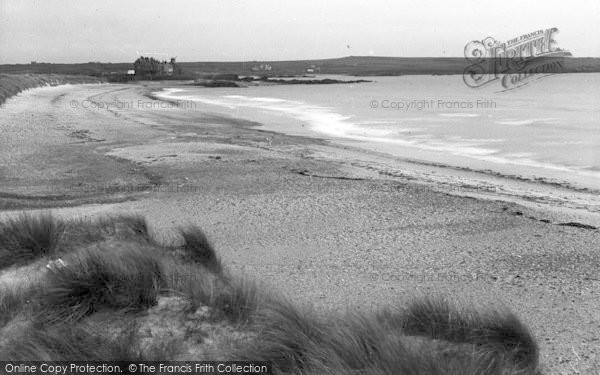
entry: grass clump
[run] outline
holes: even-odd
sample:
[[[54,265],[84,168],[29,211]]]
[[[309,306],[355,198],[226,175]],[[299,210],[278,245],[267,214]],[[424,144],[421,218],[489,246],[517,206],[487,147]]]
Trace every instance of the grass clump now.
[[[151,249],[142,249],[137,243],[107,243],[105,244],[80,250],[64,258],[64,266],[53,268],[48,271],[47,284],[41,296],[44,308],[48,311],[44,317],[59,321],[75,321],[102,309],[140,309],[147,308],[155,304],[163,283],[163,274],[158,256]]]
[[[181,228],[179,232],[184,241],[183,246],[183,250],[185,251],[186,257],[195,262],[204,266],[213,273],[220,273],[222,269],[221,263],[215,251],[203,231],[198,228],[190,225],[189,227]]]
[[[24,307],[32,296],[34,292],[30,286],[26,285],[7,283],[2,282],[0,285],[0,328],[24,310]]]
[[[477,310],[461,308],[442,298],[434,299],[423,298],[412,302],[406,310],[403,316],[403,330],[407,335],[427,337],[434,340],[441,340],[461,344],[470,344],[478,348],[481,352],[502,354],[497,358],[490,357],[488,361],[490,365],[507,361],[514,363],[515,367],[522,370],[528,370],[535,369],[538,365],[538,347],[529,329],[511,312],[507,310],[501,310],[481,309]]]
[[[269,361],[273,362],[276,374],[346,374],[350,373],[369,374],[486,375],[513,375],[536,374],[538,351],[535,341],[528,330],[511,313],[459,310],[442,300],[425,298],[414,302],[408,309],[383,312],[367,315],[355,313],[342,316],[320,317],[310,310],[302,310],[287,300],[273,300],[258,312],[257,327],[258,336],[252,345],[241,351],[240,355],[242,359]]]
[[[209,306],[213,310],[215,319],[221,319],[226,318],[229,322],[240,325],[245,325],[251,322],[254,314],[263,304],[266,299],[266,293],[257,283],[252,280],[208,272],[203,266],[196,264],[187,264],[166,260],[163,264],[163,268],[165,284],[165,292],[183,297],[190,301],[193,309],[203,306]]]
[[[111,338],[105,333],[97,332],[84,325],[58,324],[56,325],[40,327],[31,325],[22,330],[19,336],[8,339],[6,345],[0,346],[0,357],[9,361],[122,361],[147,360],[139,355],[134,335],[127,331],[120,335]]]
[[[62,220],[54,218],[51,214],[47,213],[36,215],[32,215],[24,213],[14,218],[10,218],[0,226],[0,269],[14,264],[25,263],[35,259],[51,255],[57,251],[60,241],[65,229],[65,224]]]
[[[245,325],[251,323],[257,311],[262,308],[267,301],[269,296],[265,291],[263,285],[262,287],[254,281],[246,278],[230,278],[226,278],[225,286],[213,301],[212,306],[222,313],[229,321],[236,324]]]
[[[202,267],[196,264],[185,264],[173,259],[166,259],[163,264],[163,268],[165,283],[165,287],[164,291],[169,294],[183,297],[192,303],[192,307],[195,308],[205,305],[213,306],[218,296],[226,286],[224,280],[216,275],[208,272]]]

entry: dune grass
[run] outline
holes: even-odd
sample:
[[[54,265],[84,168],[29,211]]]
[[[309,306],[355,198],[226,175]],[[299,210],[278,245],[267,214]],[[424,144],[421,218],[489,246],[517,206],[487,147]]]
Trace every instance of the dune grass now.
[[[191,227],[180,228],[179,232],[184,241],[183,248],[189,259],[203,265],[212,272],[219,273],[222,271],[221,263],[206,236],[199,228],[191,226]]]
[[[241,354],[244,359],[271,361],[279,374],[312,374],[317,373],[340,374],[358,373],[363,374],[443,374],[447,375],[472,374],[536,374],[538,362],[538,350],[530,332],[509,312],[461,310],[440,299],[417,299],[406,309],[387,310],[370,315],[351,313],[344,316],[328,316],[320,319],[313,311],[300,309],[291,302],[279,299],[271,302],[270,306],[259,311],[258,317],[259,335],[254,346],[249,347]]]
[[[465,343],[472,344],[488,353],[502,353],[502,357],[515,363],[518,368],[527,369],[535,369],[538,364],[538,349],[536,343],[527,327],[511,312],[507,309],[503,311],[486,309],[474,310],[461,308],[452,304],[446,299],[434,299],[436,300],[424,299],[413,302],[404,313],[403,330],[407,335],[427,337],[436,340],[444,340],[450,342]]]
[[[0,358],[8,360],[171,360],[181,358],[196,360],[224,359],[271,361],[275,374],[382,374],[473,375],[478,374],[521,375],[538,373],[538,349],[532,334],[511,311],[467,307],[454,304],[443,298],[421,298],[404,307],[390,307],[371,314],[352,312],[334,315],[319,315],[306,306],[299,306],[260,283],[233,275],[223,266],[205,234],[199,228],[189,227],[178,230],[184,243],[177,245],[162,245],[152,240],[145,220],[138,216],[125,216],[88,221],[82,219],[61,221],[48,215],[38,217],[22,216],[16,221],[7,221],[0,229],[15,247],[8,251],[38,246],[29,260],[62,257],[50,267],[40,266],[38,284],[19,287],[17,282],[0,284]],[[148,317],[175,326],[179,336],[146,335]],[[168,298],[182,301],[185,308],[160,315]],[[25,236],[14,234],[15,229],[27,231]]]
[[[47,213],[34,216],[24,213],[17,217],[9,219],[0,229],[0,269],[14,264],[25,263],[41,257],[53,255],[57,250],[59,242],[65,230],[65,226],[63,222],[54,218],[51,214]]]
[[[65,322],[78,320],[102,309],[145,309],[155,304],[163,284],[160,260],[150,249],[142,249],[134,243],[117,244],[109,243],[81,250],[63,257],[65,265],[51,268],[48,272],[43,298],[43,316],[47,319]]]
[[[55,86],[63,84],[99,83],[101,80],[97,78],[89,76],[75,75],[43,74],[0,74],[0,106],[9,98],[25,90],[38,87],[49,86]]]
[[[224,274],[207,273],[208,269],[196,264],[182,264],[167,258],[163,263],[163,268],[165,285],[163,292],[172,295],[178,295],[188,300],[193,308],[197,308],[201,306],[211,306],[214,311],[214,319],[227,319],[231,324],[244,325],[250,322],[253,315],[268,297],[269,293],[259,285],[256,281]]]
[[[13,361],[29,361],[33,359],[47,361],[121,361],[152,360],[152,358],[145,357],[140,353],[135,338],[131,331],[127,331],[117,337],[111,337],[104,332],[100,332],[85,325],[75,325],[67,323],[46,326],[32,325],[25,326],[19,333],[19,337],[13,336],[9,338],[5,344],[0,347],[0,353],[3,359],[9,359]]]
[[[111,239],[124,241],[129,240],[147,242],[152,242],[147,224],[143,217],[136,215],[121,215],[113,217],[102,217],[92,221],[79,218],[66,221],[55,217],[49,213],[34,215],[23,213],[14,218],[9,218],[0,228],[0,269],[31,262],[37,259],[55,257],[89,245]]]
[[[9,321],[24,310],[24,306],[32,296],[33,292],[27,285],[16,284],[10,284],[3,281],[0,285],[0,327],[4,326]]]

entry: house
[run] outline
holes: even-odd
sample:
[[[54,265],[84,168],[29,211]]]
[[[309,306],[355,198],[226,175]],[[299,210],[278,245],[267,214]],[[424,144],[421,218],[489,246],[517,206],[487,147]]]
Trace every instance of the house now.
[[[268,64],[262,64],[254,66],[250,69],[253,71],[270,71],[272,70],[272,66]]]
[[[175,63],[175,58],[170,58],[170,62],[164,61],[160,63],[160,74],[169,76],[173,75],[174,69],[176,62]]]
[[[320,67],[314,64],[312,64],[307,68],[306,69],[306,73],[320,73]]]

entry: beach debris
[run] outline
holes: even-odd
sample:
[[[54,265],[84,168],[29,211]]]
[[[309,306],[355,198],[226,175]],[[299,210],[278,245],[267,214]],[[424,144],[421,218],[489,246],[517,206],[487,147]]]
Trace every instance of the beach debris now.
[[[597,227],[590,225],[580,223],[576,222],[567,222],[563,223],[559,223],[556,225],[562,226],[566,226],[575,227],[583,229],[587,229],[594,230],[598,229]]]
[[[313,173],[307,169],[303,169],[291,168],[290,171],[297,174],[309,177],[314,177],[326,179],[336,179],[343,180],[362,181],[367,179],[365,178],[359,177],[339,176],[329,175],[325,175],[317,174]]]

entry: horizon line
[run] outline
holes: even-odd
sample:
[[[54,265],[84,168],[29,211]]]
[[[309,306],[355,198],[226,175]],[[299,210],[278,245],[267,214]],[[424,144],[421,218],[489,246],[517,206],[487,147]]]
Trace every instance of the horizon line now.
[[[349,56],[321,58],[299,59],[273,60],[208,60],[186,61],[180,61],[177,63],[246,63],[269,62],[278,62],[282,63],[287,62],[335,60],[350,58],[377,58],[400,59],[467,59],[463,56],[395,56],[361,55],[347,55]],[[53,62],[32,60],[29,62],[0,63],[0,65],[30,65],[34,62],[37,64],[99,64],[132,64],[133,62],[120,61],[122,62],[98,61],[72,62]],[[600,56],[573,56],[569,59],[581,59],[585,58],[600,59]],[[137,57],[144,57],[144,55],[140,55]],[[167,59],[156,59],[160,61]]]

